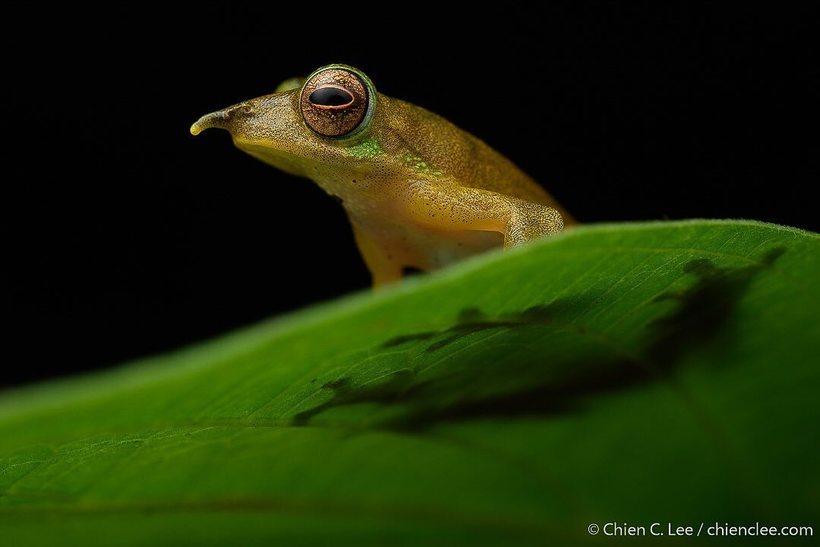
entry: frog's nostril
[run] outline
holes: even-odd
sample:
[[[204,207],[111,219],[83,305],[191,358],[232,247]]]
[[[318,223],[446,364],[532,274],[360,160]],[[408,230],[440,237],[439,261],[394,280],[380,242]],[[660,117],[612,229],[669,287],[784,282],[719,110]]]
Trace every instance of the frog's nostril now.
[[[245,116],[251,113],[251,107],[246,103],[241,103],[219,111],[214,112],[204,115],[191,126],[190,131],[192,135],[197,135],[203,131],[210,128],[216,128],[227,129],[231,120],[237,117]]]

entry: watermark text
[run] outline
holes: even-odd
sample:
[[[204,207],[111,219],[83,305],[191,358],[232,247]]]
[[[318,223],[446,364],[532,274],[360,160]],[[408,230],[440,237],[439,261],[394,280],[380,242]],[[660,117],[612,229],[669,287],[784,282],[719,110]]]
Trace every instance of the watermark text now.
[[[796,536],[813,537],[813,527],[804,525],[774,525],[757,522],[748,524],[739,524],[714,522],[686,523],[656,522],[645,524],[622,522],[607,522],[603,524],[595,523],[588,524],[587,530],[590,535],[617,536],[645,536],[686,537],[735,537]]]

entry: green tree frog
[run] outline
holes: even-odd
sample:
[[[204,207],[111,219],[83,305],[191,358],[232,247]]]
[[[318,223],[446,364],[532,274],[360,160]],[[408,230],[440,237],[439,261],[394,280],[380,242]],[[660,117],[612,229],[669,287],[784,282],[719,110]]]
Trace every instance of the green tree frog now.
[[[310,178],[328,193],[339,198],[349,218],[357,245],[377,287],[400,279],[406,269],[431,270],[494,247],[510,247],[559,231],[573,221],[546,192],[511,162],[482,141],[421,107],[378,93],[369,78],[355,67],[336,64],[319,68],[306,78],[286,80],[273,94],[255,98],[203,116],[189,130],[195,135],[208,128],[227,129],[239,149],[262,161],[291,174]]]

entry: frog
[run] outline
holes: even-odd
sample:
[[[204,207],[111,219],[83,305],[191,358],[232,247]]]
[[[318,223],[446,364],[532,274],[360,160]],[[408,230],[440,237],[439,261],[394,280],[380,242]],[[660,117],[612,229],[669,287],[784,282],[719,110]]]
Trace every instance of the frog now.
[[[342,204],[352,228],[353,238],[370,273],[374,288],[398,282],[410,271],[433,271],[492,249],[516,247],[542,237],[553,236],[575,223],[571,216],[538,183],[488,144],[442,117],[416,105],[378,92],[373,83],[360,69],[344,64],[331,64],[314,70],[308,77],[287,79],[270,94],[251,99],[202,116],[189,129],[194,136],[209,128],[227,129],[236,148],[288,174],[311,179]]]

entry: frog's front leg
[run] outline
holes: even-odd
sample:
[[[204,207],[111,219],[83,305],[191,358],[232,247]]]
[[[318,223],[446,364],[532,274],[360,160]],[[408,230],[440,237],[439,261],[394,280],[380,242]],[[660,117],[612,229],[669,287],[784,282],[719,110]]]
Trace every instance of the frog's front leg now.
[[[367,231],[351,219],[355,241],[371,275],[373,288],[375,288],[395,282],[402,278],[404,266],[398,256],[391,252],[385,244],[372,237]]]
[[[462,186],[424,181],[413,182],[409,185],[406,197],[407,212],[413,219],[421,224],[444,231],[453,230],[466,230],[489,231],[501,233],[504,239],[504,247],[514,246],[542,236],[559,232],[563,227],[563,221],[559,212],[553,208],[486,190]]]

